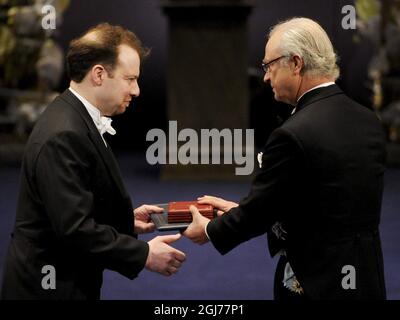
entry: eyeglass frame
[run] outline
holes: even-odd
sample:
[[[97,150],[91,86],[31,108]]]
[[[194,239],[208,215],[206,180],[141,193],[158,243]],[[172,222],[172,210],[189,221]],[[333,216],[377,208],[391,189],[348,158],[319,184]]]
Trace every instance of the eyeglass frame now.
[[[287,55],[283,55],[281,56],[276,58],[266,63],[262,62],[261,66],[263,70],[265,73],[269,73],[270,68],[271,64],[272,64],[277,61],[285,57],[287,57]]]

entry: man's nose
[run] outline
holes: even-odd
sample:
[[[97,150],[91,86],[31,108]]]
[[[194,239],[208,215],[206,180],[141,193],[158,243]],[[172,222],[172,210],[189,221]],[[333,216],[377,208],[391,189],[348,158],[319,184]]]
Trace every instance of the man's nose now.
[[[140,94],[140,89],[138,84],[136,83],[137,84],[133,85],[130,91],[131,96],[136,97],[138,97]]]
[[[269,72],[265,72],[263,80],[265,83],[269,83],[270,79]]]

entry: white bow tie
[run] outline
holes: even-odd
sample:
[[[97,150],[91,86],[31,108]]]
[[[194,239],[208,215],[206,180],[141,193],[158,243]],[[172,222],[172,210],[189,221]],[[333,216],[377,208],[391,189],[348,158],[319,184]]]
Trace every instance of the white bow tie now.
[[[101,123],[100,124],[100,132],[102,136],[106,132],[112,135],[115,135],[116,133],[115,129],[111,126],[112,119],[104,116],[103,115],[100,119]]]
[[[259,152],[257,156],[258,164],[259,162],[259,167],[262,168],[262,162],[263,152]]]

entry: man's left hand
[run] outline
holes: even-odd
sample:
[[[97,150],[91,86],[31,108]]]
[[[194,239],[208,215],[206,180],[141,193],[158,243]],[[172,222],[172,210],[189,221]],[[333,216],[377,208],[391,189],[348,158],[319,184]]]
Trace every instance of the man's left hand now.
[[[143,205],[133,210],[134,216],[134,231],[136,234],[149,233],[154,231],[155,230],[155,226],[150,217],[151,214],[159,214],[163,212],[163,208],[151,205]]]

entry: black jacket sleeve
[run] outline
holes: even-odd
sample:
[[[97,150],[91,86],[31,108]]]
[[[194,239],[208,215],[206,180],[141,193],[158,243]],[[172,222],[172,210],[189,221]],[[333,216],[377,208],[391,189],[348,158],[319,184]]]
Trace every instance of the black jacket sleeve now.
[[[225,254],[241,243],[269,231],[276,222],[284,220],[285,208],[285,204],[288,200],[295,187],[294,182],[295,173],[298,167],[302,152],[298,142],[289,132],[281,129],[276,129],[273,133],[264,149],[262,160],[262,167],[253,180],[248,196],[241,200],[238,207],[233,208],[222,216],[211,221],[207,227],[207,232],[212,243],[221,254]]]

